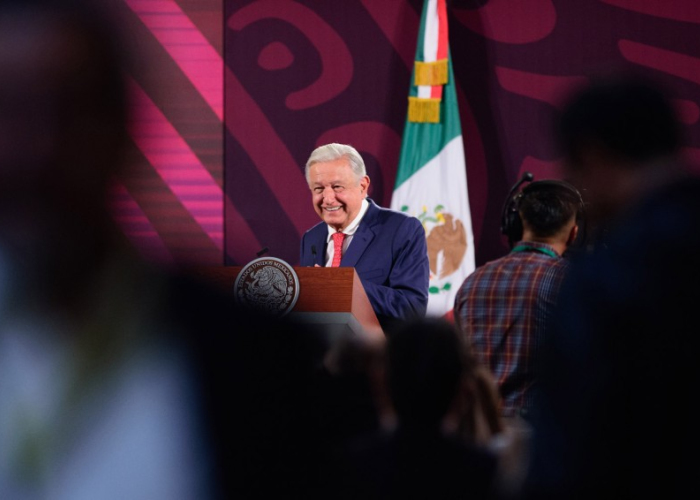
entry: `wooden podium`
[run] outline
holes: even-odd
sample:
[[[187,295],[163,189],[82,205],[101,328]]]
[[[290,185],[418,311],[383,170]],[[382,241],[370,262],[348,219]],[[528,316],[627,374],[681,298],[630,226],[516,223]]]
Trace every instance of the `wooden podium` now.
[[[346,267],[335,268],[317,267],[293,267],[299,279],[299,293],[297,301],[290,315],[294,319],[325,328],[333,338],[350,333],[369,338],[383,338],[384,334],[355,269]],[[243,266],[225,266],[200,269],[198,271],[205,279],[226,290],[233,292],[236,279]]]

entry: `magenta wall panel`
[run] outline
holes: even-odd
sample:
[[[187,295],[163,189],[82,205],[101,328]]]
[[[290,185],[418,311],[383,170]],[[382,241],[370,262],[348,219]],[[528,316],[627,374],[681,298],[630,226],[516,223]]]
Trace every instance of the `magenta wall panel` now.
[[[296,263],[300,234],[317,221],[303,177],[303,165],[313,147],[330,141],[353,143],[366,158],[373,183],[371,194],[381,205],[389,205],[407,105],[406,101],[421,0],[225,0],[226,183],[227,210],[236,210],[236,218],[225,217],[226,262],[240,264],[254,257],[256,250],[268,245],[271,254]],[[537,178],[560,177],[560,164],[552,143],[550,125],[560,110],[562,96],[593,73],[628,66],[661,81],[676,94],[676,103],[687,132],[689,158],[700,158],[700,87],[700,45],[696,44],[700,20],[696,2],[652,0],[449,0],[450,36],[467,159],[467,171],[478,264],[502,255],[507,248],[499,232],[499,214],[506,192],[524,170],[531,170]]]
[[[137,62],[130,78],[131,106],[129,169],[114,193],[113,207],[116,217],[127,235],[141,250],[146,257],[159,261],[207,265],[223,264],[224,232],[223,158],[223,64],[221,31],[223,6],[222,1],[123,0],[117,5]]]
[[[365,156],[372,181],[371,196],[383,206],[390,202],[406,111],[406,100],[418,26],[421,0],[118,0],[117,4],[138,59],[130,79],[134,97],[129,167],[112,197],[115,215],[127,234],[149,259],[202,264],[244,264],[267,246],[270,254],[296,264],[300,235],[317,221],[303,176],[303,164],[314,146],[332,141],[353,143]],[[697,43],[700,15],[694,0],[589,0],[451,0],[449,5],[450,37],[464,136],[478,265],[502,254],[506,248],[498,230],[499,211],[508,188],[525,169],[540,178],[561,176],[549,128],[560,109],[561,97],[596,71],[628,66],[659,80],[672,90],[687,136],[689,158],[700,163],[700,47]]]

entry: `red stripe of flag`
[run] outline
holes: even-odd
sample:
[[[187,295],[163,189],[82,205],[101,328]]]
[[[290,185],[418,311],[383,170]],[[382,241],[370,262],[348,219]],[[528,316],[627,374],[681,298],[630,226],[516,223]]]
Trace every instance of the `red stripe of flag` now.
[[[438,43],[436,59],[438,61],[448,58],[448,26],[447,17],[446,0],[437,0],[438,28]],[[443,85],[437,85],[431,87],[431,97],[433,98],[442,99]]]

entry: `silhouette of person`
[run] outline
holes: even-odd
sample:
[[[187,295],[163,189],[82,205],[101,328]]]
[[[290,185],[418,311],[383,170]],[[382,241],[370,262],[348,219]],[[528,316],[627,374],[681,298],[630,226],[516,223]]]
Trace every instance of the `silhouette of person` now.
[[[682,497],[694,488],[694,452],[700,443],[693,413],[686,408],[692,397],[699,374],[695,357],[699,347],[695,330],[700,268],[697,264],[700,241],[700,180],[687,175],[679,155],[682,137],[667,93],[646,79],[624,74],[598,80],[576,94],[566,105],[556,129],[570,178],[586,190],[592,214],[606,231],[599,236],[592,252],[577,257],[564,283],[551,336],[546,339],[539,408],[534,424],[532,465],[524,495],[533,498],[591,498],[603,495],[618,498]]]
[[[386,348],[386,386],[396,414],[396,427],[350,441],[341,451],[339,461],[331,464],[335,472],[334,495],[341,498],[490,498],[494,493],[497,462],[494,455],[445,425],[445,418],[456,411],[457,401],[461,399],[465,374],[472,371],[474,360],[464,348],[453,325],[442,319],[424,318],[405,323],[388,338]],[[463,418],[461,414],[452,417]]]
[[[515,198],[517,214],[522,230],[510,253],[480,267],[465,279],[455,298],[455,320],[465,339],[475,350],[479,359],[489,368],[497,379],[503,404],[501,410],[504,418],[527,417],[533,406],[533,389],[537,382],[538,347],[546,333],[548,322],[555,308],[560,285],[567,268],[563,255],[575,240],[578,232],[577,215],[581,208],[581,197],[577,190],[564,181],[544,180],[527,185]]]
[[[153,268],[140,261],[111,218],[106,201],[111,182],[123,166],[128,102],[124,79],[128,66],[117,23],[95,2],[36,0],[0,2],[0,195],[0,453],[0,498],[107,499],[172,499],[252,497],[268,477],[267,465],[282,471],[278,476],[292,492],[307,461],[283,469],[277,457],[288,459],[295,444],[287,436],[305,435],[298,429],[308,408],[298,398],[318,362],[315,343],[289,322],[260,317],[235,309],[231,298],[178,272]]]

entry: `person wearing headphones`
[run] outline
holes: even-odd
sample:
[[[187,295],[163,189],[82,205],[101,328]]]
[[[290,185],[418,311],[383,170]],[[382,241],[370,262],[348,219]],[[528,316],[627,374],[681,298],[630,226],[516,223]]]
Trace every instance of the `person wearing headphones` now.
[[[523,417],[526,421],[533,408],[533,388],[537,380],[538,347],[542,342],[566,268],[566,260],[562,256],[577,239],[583,206],[580,192],[564,181],[546,180],[529,183],[518,195],[512,196],[519,185],[533,178],[527,174],[512,190],[504,206],[502,228],[511,246],[510,253],[478,268],[465,279],[456,296],[454,309],[455,321],[466,339],[473,347],[480,361],[490,368],[497,381],[501,400],[501,414],[506,419]]]

